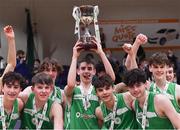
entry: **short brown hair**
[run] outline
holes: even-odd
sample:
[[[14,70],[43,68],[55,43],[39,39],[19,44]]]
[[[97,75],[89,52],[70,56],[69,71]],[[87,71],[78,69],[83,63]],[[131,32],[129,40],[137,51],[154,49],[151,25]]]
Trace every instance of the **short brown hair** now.
[[[166,54],[161,52],[158,52],[154,54],[149,58],[149,65],[157,64],[158,65],[167,65],[169,62],[168,58]]]
[[[44,59],[39,69],[39,72],[42,72],[46,70],[50,67],[52,67],[52,68],[57,70],[58,73],[61,73],[62,71],[62,67],[58,62],[57,60],[53,58],[51,59],[47,57],[47,58]]]

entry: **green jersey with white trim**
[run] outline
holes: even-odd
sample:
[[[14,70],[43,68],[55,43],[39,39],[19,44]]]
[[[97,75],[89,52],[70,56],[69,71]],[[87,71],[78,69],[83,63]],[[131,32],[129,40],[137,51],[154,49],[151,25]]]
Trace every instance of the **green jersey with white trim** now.
[[[4,111],[5,117],[6,130],[7,129],[14,129],[14,128],[19,117],[20,116],[18,106],[18,101],[16,98],[13,104],[13,108],[12,113],[8,114],[7,115],[6,111]],[[0,129],[4,128],[2,126],[2,116],[0,116]],[[1,109],[0,111],[1,113]]]
[[[98,97],[97,97],[93,86],[90,87],[92,88],[89,94],[85,96],[82,92],[80,86],[78,86],[74,88],[72,99],[70,106],[69,107],[68,106],[69,110],[66,109],[66,118],[67,116],[65,123],[65,129],[97,129],[99,128],[98,124],[98,120],[96,116],[95,115],[95,111],[96,109],[99,105]]]
[[[173,126],[169,119],[166,117],[159,117],[155,111],[154,101],[155,93],[149,92],[149,95],[147,103],[147,107],[146,120],[146,124],[145,129],[173,129]],[[136,115],[136,119],[138,123],[138,129],[142,129],[142,122],[143,110],[140,108],[138,100],[135,100],[135,107]]]
[[[49,98],[53,101],[54,101],[62,105],[63,98],[62,100],[63,97],[62,96],[62,91],[59,87],[55,86],[54,87],[53,91]]]
[[[42,109],[36,112],[34,109],[33,102],[33,101],[35,97],[34,93],[31,93],[29,97],[26,104],[25,105],[22,115],[22,118],[21,129],[36,129],[36,125],[39,124],[40,121],[42,121],[41,129],[53,129],[53,123],[50,118],[49,116],[50,114],[51,107],[53,103],[53,101],[49,99],[48,98],[47,105],[47,112],[46,110],[45,115],[43,115],[43,111]]]
[[[135,117],[135,112],[127,106],[124,100],[123,95],[124,94],[117,94],[115,95],[117,99],[117,106],[115,114],[116,115],[114,121],[114,128],[112,129],[135,129],[138,127],[136,127],[137,125]],[[111,124],[111,122],[113,119],[113,111],[108,109],[104,103],[101,104],[101,109],[103,114],[104,122],[102,129],[109,129]]]
[[[180,112],[180,107],[176,99],[176,90],[175,92],[176,87],[176,83],[168,82],[166,84],[167,87],[166,90],[162,90],[158,87],[157,87],[155,83],[151,83],[149,91],[156,93],[161,93],[167,96],[171,101],[174,107],[179,114]]]

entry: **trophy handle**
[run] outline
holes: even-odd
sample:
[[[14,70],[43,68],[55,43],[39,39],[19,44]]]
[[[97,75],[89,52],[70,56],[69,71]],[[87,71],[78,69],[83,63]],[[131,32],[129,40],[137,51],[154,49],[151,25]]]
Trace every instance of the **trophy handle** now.
[[[78,34],[78,41],[80,38],[80,22],[81,12],[79,7],[75,6],[73,9],[73,11],[72,15],[76,21],[74,34]]]
[[[99,9],[98,6],[94,6],[94,22],[95,34],[98,41],[99,42],[101,43],[100,34],[98,22],[97,17],[99,13]]]

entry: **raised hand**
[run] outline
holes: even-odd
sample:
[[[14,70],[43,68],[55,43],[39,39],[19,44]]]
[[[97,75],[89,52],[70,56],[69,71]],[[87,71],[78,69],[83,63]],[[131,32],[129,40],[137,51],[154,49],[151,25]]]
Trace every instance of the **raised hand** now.
[[[81,52],[84,51],[80,45],[83,43],[79,40],[78,40],[73,48],[73,57],[74,57],[78,58]]]
[[[9,39],[10,41],[10,39],[14,39],[15,37],[15,36],[12,26],[8,25],[4,27],[4,32],[8,40]]]
[[[92,44],[96,44],[97,48],[95,50],[94,48],[92,49],[89,50],[95,51],[97,54],[101,54],[103,51],[101,44],[98,42],[95,36],[93,36],[91,40]]]
[[[136,38],[135,42],[136,42],[141,45],[142,44],[143,44],[147,43],[147,39],[148,39],[146,35],[142,34],[139,34]]]
[[[124,51],[130,55],[133,55],[132,45],[128,43],[124,43],[124,45],[122,47]]]

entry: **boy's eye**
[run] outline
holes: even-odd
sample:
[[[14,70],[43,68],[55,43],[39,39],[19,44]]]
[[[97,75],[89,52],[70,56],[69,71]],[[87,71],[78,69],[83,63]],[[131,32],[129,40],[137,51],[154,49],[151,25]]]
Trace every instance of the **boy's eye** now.
[[[88,69],[90,72],[93,68],[92,67],[88,67]]]
[[[111,88],[108,86],[104,88],[107,90],[109,90]]]
[[[5,85],[9,88],[11,88],[12,85],[10,84]]]
[[[50,89],[50,86],[46,86],[45,89]]]
[[[86,67],[81,67],[81,70],[85,70]]]
[[[37,86],[38,89],[42,89],[42,86]]]
[[[97,89],[97,91],[102,92],[104,90],[102,89]]]

